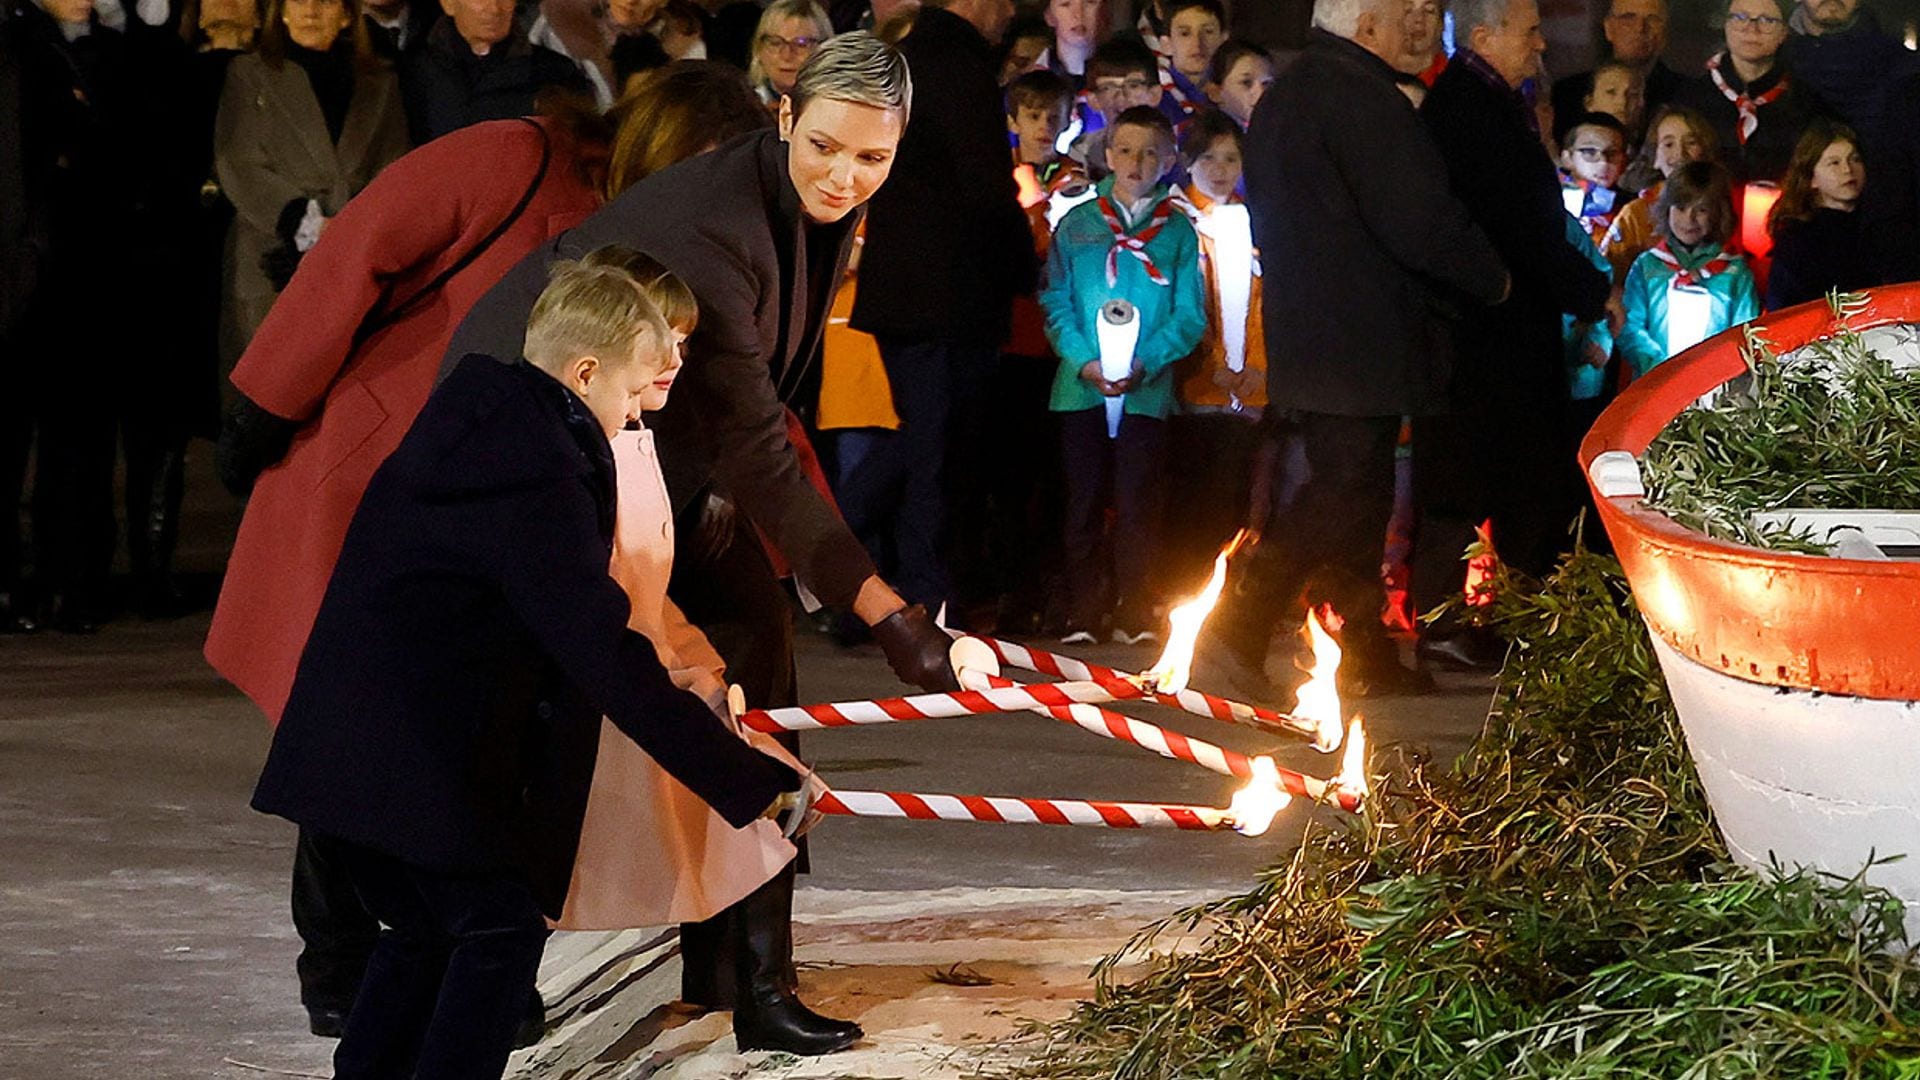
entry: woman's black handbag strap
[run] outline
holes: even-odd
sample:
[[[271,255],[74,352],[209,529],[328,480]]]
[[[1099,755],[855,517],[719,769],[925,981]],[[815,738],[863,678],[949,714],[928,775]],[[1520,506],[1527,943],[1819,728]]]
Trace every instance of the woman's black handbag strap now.
[[[516,118],[533,128],[541,137],[541,157],[535,175],[511,211],[496,224],[492,230],[424,286],[400,303],[370,318],[363,324],[356,338],[361,341],[396,321],[447,284],[455,276],[468,267],[500,238],[524,213],[542,186],[551,161],[551,139],[544,127],[528,117]]]

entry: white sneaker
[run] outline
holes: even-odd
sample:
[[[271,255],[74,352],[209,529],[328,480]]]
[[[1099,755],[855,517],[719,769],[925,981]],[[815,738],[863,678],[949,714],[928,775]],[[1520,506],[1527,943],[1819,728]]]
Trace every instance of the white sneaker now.
[[[1128,645],[1154,644],[1159,642],[1160,638],[1156,631],[1149,629],[1129,630],[1117,627],[1112,631],[1112,641],[1117,644]]]
[[[1097,639],[1092,632],[1084,629],[1073,629],[1059,639],[1059,645],[1089,645],[1097,643]]]

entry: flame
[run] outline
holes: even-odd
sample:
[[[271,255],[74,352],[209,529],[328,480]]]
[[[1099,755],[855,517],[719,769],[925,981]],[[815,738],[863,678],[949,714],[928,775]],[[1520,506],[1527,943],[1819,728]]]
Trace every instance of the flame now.
[[[1343,711],[1336,685],[1336,676],[1342,657],[1341,649],[1325,628],[1319,613],[1310,610],[1305,629],[1314,657],[1308,680],[1298,689],[1292,714],[1296,720],[1312,724],[1316,732],[1316,747],[1329,753],[1341,745]]]
[[[1357,716],[1349,725],[1341,770],[1334,782],[1340,788],[1364,798],[1370,793],[1368,774],[1367,739],[1361,720]]]
[[[1142,675],[1142,682],[1151,689],[1161,693],[1177,693],[1185,689],[1190,680],[1193,657],[1200,632],[1223,591],[1229,560],[1246,538],[1248,531],[1242,528],[1216,557],[1212,574],[1206,586],[1198,596],[1169,611],[1169,631],[1165,648],[1156,664]]]
[[[1282,787],[1274,761],[1268,755],[1253,758],[1253,775],[1249,782],[1235,793],[1226,814],[1226,819],[1237,832],[1247,836],[1259,836],[1268,830],[1274,817],[1291,803],[1292,798]]]
[[[1467,567],[1464,589],[1464,602],[1470,607],[1483,607],[1493,602],[1492,587],[1498,563],[1498,558],[1491,533],[1492,525],[1489,518],[1475,528],[1478,542],[1471,551]]]

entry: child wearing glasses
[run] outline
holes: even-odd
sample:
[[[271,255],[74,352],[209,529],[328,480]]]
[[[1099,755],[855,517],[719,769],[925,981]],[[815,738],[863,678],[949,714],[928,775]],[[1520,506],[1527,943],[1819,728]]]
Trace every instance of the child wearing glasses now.
[[[1631,198],[1617,187],[1627,162],[1627,134],[1624,125],[1612,114],[1591,112],[1575,118],[1561,139],[1560,172],[1564,206],[1576,218],[1596,246],[1604,239],[1615,217]]]

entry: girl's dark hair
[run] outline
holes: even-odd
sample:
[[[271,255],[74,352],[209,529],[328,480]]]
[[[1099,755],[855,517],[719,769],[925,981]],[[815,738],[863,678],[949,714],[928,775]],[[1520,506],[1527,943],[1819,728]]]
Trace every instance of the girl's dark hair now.
[[[349,43],[354,64],[357,69],[368,72],[389,68],[388,62],[373,50],[361,0],[337,0],[346,8],[350,21],[333,46],[339,49],[342,38]],[[282,17],[286,0],[267,0],[260,29],[256,37],[257,51],[272,68],[279,69],[285,62],[291,42]]]
[[[1208,109],[1194,115],[1182,131],[1179,143],[1179,150],[1183,162],[1190,168],[1195,160],[1207,152],[1219,139],[1230,139],[1244,151],[1245,136],[1236,122],[1217,109]]]
[[[1248,57],[1257,57],[1272,62],[1272,56],[1268,50],[1246,39],[1234,37],[1226,40],[1217,48],[1209,64],[1207,75],[1208,82],[1217,85],[1223,85],[1235,65],[1241,60]]]
[[[1845,125],[1829,120],[1821,119],[1813,122],[1803,134],[1797,144],[1781,186],[1781,194],[1769,212],[1767,227],[1770,236],[1785,224],[1811,219],[1817,205],[1817,195],[1813,188],[1813,173],[1827,148],[1837,142],[1845,142],[1864,155],[1854,131]]]
[[[1706,205],[1711,211],[1708,240],[1725,246],[1733,234],[1733,212],[1730,175],[1723,165],[1711,160],[1684,163],[1668,178],[1655,207],[1656,225],[1664,236],[1671,241],[1670,214],[1671,209]]]
[[[199,23],[201,0],[181,0],[176,10],[178,18],[177,31],[184,42],[190,47],[198,48],[202,43],[202,33]],[[261,9],[260,0],[253,0],[256,23],[253,41],[258,42],[264,30],[264,14]]]

